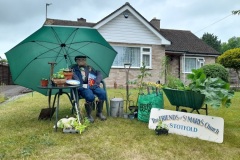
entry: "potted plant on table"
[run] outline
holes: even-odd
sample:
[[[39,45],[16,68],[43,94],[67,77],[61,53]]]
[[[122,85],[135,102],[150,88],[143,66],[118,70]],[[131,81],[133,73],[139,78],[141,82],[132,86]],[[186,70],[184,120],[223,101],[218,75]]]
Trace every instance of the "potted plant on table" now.
[[[58,73],[53,74],[52,82],[57,86],[64,86],[66,82],[66,81],[65,77],[63,73],[63,70],[62,69],[57,72]]]
[[[68,80],[72,79],[73,73],[72,69],[68,68],[63,68],[65,69],[62,69],[64,77]]]
[[[44,78],[43,77],[40,81],[41,86],[44,87],[48,86],[48,79]]]

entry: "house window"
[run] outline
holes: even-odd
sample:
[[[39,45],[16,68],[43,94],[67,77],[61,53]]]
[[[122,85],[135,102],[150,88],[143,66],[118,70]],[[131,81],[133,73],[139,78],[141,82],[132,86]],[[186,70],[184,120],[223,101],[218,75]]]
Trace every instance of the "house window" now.
[[[204,65],[205,59],[202,57],[182,57],[182,60],[183,64],[182,62],[183,66],[182,64],[183,68],[183,73],[191,73],[192,71],[192,69],[196,69],[200,68]]]
[[[117,56],[116,56],[112,66],[114,68],[122,68],[124,67],[124,63],[131,63],[131,68],[141,68],[143,61],[146,66],[146,67],[151,68],[151,48],[149,47],[135,47],[117,46],[112,46],[117,52],[118,53]]]

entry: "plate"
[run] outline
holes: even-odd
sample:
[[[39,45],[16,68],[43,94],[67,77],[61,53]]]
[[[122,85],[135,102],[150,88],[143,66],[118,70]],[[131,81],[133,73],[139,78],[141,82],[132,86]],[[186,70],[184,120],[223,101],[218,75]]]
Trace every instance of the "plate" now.
[[[66,83],[70,85],[80,85],[80,82],[76,80],[67,80]]]

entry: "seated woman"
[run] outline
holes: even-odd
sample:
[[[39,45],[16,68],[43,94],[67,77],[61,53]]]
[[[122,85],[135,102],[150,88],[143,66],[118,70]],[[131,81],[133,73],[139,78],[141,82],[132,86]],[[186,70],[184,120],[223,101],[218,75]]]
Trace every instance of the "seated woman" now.
[[[87,65],[86,60],[87,56],[76,56],[74,61],[78,64],[73,67],[73,79],[76,80],[81,81],[79,82],[84,86],[78,89],[79,95],[83,97],[86,101],[85,106],[85,108],[89,121],[93,123],[94,119],[91,115],[94,103],[95,95],[98,97],[97,106],[97,111],[96,116],[100,118],[102,120],[106,120],[106,117],[102,114],[103,104],[105,99],[106,101],[106,93],[104,89],[100,88],[100,83],[102,80],[102,76],[101,72],[96,70],[90,66]]]

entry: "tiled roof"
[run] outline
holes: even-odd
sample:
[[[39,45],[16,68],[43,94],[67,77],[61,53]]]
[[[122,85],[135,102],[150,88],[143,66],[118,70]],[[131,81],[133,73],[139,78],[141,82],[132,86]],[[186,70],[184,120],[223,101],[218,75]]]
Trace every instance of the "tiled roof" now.
[[[171,45],[167,46],[166,47],[166,51],[183,52],[189,53],[206,54],[219,54],[219,52],[218,52],[196,36],[192,33],[190,31],[182,30],[161,29],[160,29],[160,34],[170,41],[171,41]]]
[[[73,21],[65,20],[51,19],[47,19],[44,24],[45,25],[56,25],[71,26],[81,26],[92,27],[96,24],[95,23],[91,23],[83,21]]]

